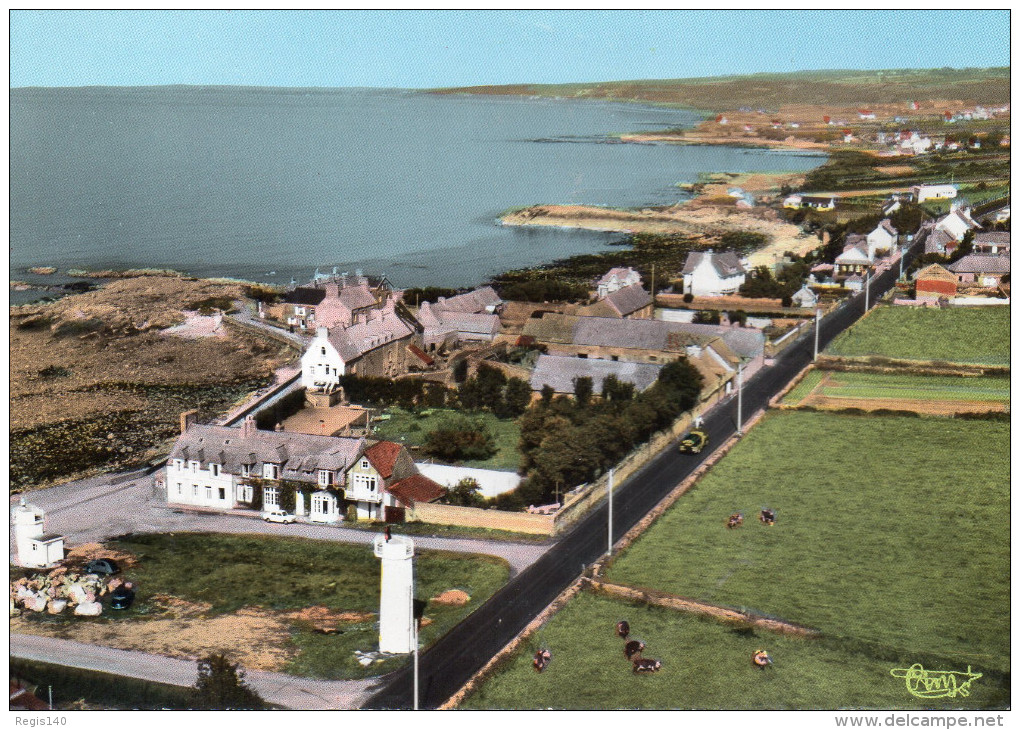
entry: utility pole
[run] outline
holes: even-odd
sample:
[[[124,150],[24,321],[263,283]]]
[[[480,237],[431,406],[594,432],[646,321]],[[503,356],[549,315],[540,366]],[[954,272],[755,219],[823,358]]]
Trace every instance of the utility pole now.
[[[814,346],[813,362],[817,361],[819,346],[819,338],[820,316],[821,311],[819,307],[816,306],[815,319]]]
[[[608,542],[607,555],[611,555],[613,546],[612,528],[613,506],[613,493],[614,471],[611,467],[609,471],[608,482]]]
[[[654,319],[654,312],[655,304],[654,300],[655,292],[654,294],[655,286],[655,265],[653,262],[651,270],[651,295],[653,311],[652,312],[652,319]]]
[[[414,645],[413,678],[413,692],[414,696],[413,703],[413,709],[417,711],[419,708],[419,626],[420,620],[416,619],[414,623]]]
[[[871,274],[870,269],[866,272],[865,285],[865,297],[864,310],[866,314],[869,308],[870,286],[870,282]]]
[[[900,249],[899,272],[899,278],[902,279],[903,275],[903,270],[906,247],[905,245],[901,245]]]
[[[738,362],[738,382],[737,405],[737,434],[738,436],[742,435],[742,370],[743,362],[742,359]]]

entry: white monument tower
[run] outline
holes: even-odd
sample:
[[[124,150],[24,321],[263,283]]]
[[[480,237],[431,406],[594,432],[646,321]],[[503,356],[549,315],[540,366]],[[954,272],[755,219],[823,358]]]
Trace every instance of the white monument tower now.
[[[22,567],[39,568],[49,568],[64,558],[63,536],[45,533],[45,513],[40,509],[32,505],[28,505],[22,496],[19,505],[12,510],[12,520],[14,528],[16,555],[16,563]]]
[[[401,536],[391,536],[386,534],[377,535],[374,540],[374,555],[382,560],[381,581],[379,650],[388,653],[411,653],[415,647],[415,629],[413,613],[414,574],[413,567],[414,545],[411,539]]]

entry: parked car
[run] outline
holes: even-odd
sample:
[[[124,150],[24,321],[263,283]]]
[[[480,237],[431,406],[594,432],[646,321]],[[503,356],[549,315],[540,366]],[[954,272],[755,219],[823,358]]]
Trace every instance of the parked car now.
[[[292,514],[279,509],[267,511],[263,515],[263,521],[287,524],[294,523],[297,518]]]
[[[88,561],[84,568],[85,573],[100,575],[113,575],[119,572],[119,568],[114,560],[106,558],[99,558]]]
[[[708,442],[708,437],[706,433],[699,429],[692,429],[681,441],[679,447],[679,451],[685,453],[700,453]]]

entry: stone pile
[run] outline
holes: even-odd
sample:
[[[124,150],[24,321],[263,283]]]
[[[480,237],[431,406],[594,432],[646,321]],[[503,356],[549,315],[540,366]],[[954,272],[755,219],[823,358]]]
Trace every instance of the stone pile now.
[[[23,577],[10,584],[10,616],[20,615],[22,610],[58,614],[72,606],[74,615],[85,616],[99,616],[103,609],[101,598],[122,585],[131,588],[131,584],[125,584],[120,578],[70,572],[65,568],[58,568],[48,573]]]

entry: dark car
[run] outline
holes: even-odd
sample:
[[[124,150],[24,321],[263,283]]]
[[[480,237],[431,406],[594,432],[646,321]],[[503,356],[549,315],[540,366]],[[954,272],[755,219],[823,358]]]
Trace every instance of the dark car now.
[[[135,597],[135,591],[122,585],[112,591],[110,599],[110,609],[123,610],[130,607]]]
[[[88,561],[84,567],[85,572],[97,575],[113,575],[119,572],[119,568],[114,560],[106,558],[99,558]]]
[[[694,429],[687,434],[681,441],[679,447],[679,451],[685,453],[700,453],[709,440],[706,433],[699,429]]]

